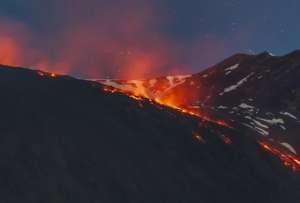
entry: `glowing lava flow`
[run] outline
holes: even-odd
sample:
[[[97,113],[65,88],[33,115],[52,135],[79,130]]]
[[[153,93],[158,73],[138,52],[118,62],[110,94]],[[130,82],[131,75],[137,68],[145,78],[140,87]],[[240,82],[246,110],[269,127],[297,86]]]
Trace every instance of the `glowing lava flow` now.
[[[41,71],[38,71],[37,74],[42,77],[49,77],[56,78],[58,75],[54,73],[50,73]]]
[[[182,113],[197,117],[201,119],[202,120],[214,123],[228,128],[233,128],[223,120],[215,120],[197,111],[193,111],[179,106],[175,104],[177,103],[173,100],[162,100],[158,97],[156,98],[152,98],[145,93],[146,91],[138,89],[135,91],[128,91],[117,88],[116,88],[109,86],[104,86],[104,91],[112,93],[116,93],[116,92],[124,94],[136,100],[146,100],[174,109]]]
[[[299,157],[295,154],[286,150],[284,150],[278,145],[274,142],[270,140],[259,140],[258,142],[261,147],[266,151],[267,151],[276,156],[284,163],[284,165],[290,168],[294,171],[299,171],[300,169],[300,157]]]
[[[176,110],[182,113],[190,115],[198,118],[202,120],[214,123],[224,127],[233,128],[222,120],[214,120],[207,116],[197,111],[193,111],[176,105],[176,101],[175,103],[174,100],[162,100],[158,98],[151,99],[145,92],[145,90],[137,90],[137,93],[120,89],[110,86],[104,85],[102,90],[109,93],[120,93],[128,96],[129,97],[138,101],[147,101],[171,108]],[[300,157],[295,154],[284,149],[277,143],[271,140],[259,139],[257,142],[264,150],[279,158],[285,166],[290,168],[294,171],[300,171]],[[56,78],[60,76],[60,75],[54,73],[50,73],[42,71],[35,72],[41,77],[45,77]],[[206,142],[202,136],[198,132],[193,132],[192,137],[200,143],[205,144]],[[219,135],[219,137],[225,144],[230,145],[233,143],[232,140],[224,135]],[[139,104],[142,108],[143,104],[142,103]]]
[[[103,90],[110,93],[119,93],[124,94],[134,99],[139,101],[146,100],[152,103],[156,103],[176,110],[185,114],[191,115],[201,119],[202,120],[214,123],[224,127],[233,128],[225,122],[221,120],[214,120],[207,116],[197,111],[193,111],[177,106],[175,101],[169,100],[161,100],[158,98],[151,99],[145,94],[139,94],[146,91],[137,91],[138,93],[133,92],[124,90],[109,86],[104,86]],[[269,140],[263,140],[261,139],[257,141],[260,146],[266,151],[279,158],[283,163],[286,167],[290,168],[294,171],[300,171],[300,157],[280,147],[276,142]],[[205,144],[206,142],[200,134],[194,132],[192,134],[193,138],[197,140],[200,143]],[[219,135],[219,137],[225,144],[230,145],[233,143],[232,140],[224,135]]]

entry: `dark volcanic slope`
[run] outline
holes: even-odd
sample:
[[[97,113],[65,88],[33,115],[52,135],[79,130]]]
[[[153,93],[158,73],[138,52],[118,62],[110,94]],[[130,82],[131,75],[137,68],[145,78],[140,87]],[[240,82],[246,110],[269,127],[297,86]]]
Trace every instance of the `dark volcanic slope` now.
[[[296,151],[300,152],[300,90],[300,51],[296,51],[284,56],[273,56],[267,52],[257,55],[253,55],[237,54],[210,68],[198,74],[193,75],[185,80],[185,82],[172,89],[168,94],[173,95],[183,94],[188,91],[193,92],[194,89],[198,93],[196,97],[187,97],[185,104],[189,106],[198,107],[202,110],[212,111],[235,120],[235,122],[249,129],[257,134],[265,136],[271,137],[281,143],[292,151]]]
[[[23,69],[0,67],[0,136],[0,202],[85,202],[110,202],[114,203],[139,202],[157,203],[162,202],[198,202],[297,202],[299,198],[299,174],[288,171],[277,158],[262,150],[253,139],[237,132],[208,123],[201,122],[196,119],[144,101],[139,102],[122,95],[104,93],[100,85],[67,77],[52,77]]]
[[[298,50],[284,56],[274,56],[266,52],[256,55],[237,54],[200,73],[192,75],[174,76],[169,76],[146,80],[98,80],[98,82],[107,85],[126,91],[138,94],[170,104],[197,111],[203,112],[211,116],[227,118],[227,120],[233,120],[236,127],[246,130],[250,134],[266,136],[275,140],[294,153],[300,152],[300,108],[300,51]]]

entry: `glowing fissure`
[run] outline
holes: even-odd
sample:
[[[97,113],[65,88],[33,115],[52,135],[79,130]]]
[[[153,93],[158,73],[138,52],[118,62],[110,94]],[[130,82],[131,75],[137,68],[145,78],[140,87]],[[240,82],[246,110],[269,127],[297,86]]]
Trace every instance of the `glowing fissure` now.
[[[37,74],[42,77],[50,77],[54,78],[58,77],[58,74],[54,73],[50,73],[41,71],[38,71]]]
[[[258,142],[261,147],[266,151],[278,157],[283,163],[286,167],[290,168],[294,171],[300,171],[300,157],[293,153],[289,151],[285,150],[279,145],[273,141],[269,140],[259,140]]]
[[[158,98],[151,99],[144,89],[138,89],[140,88],[144,88],[143,86],[139,86],[135,91],[127,91],[109,86],[105,86],[104,89],[106,92],[115,93],[121,93],[126,95],[136,100],[147,100],[152,103],[156,103],[176,110],[182,113],[197,117],[203,120],[207,121],[212,122],[221,126],[229,128],[233,128],[222,120],[212,120],[209,116],[202,114],[198,111],[193,111],[182,107],[177,105],[175,100],[170,99],[166,99],[162,100]],[[297,155],[290,152],[279,147],[279,145],[273,142],[266,140],[258,140],[258,144],[259,144],[261,148],[270,153],[274,156],[278,157],[286,167],[291,168],[294,172],[300,170],[300,159]],[[206,142],[202,136],[199,133],[193,132],[192,137],[200,143],[205,144]],[[233,143],[232,140],[224,135],[219,135],[219,137],[225,144],[230,145]]]
[[[155,103],[164,106],[174,109],[182,113],[190,115],[198,118],[202,120],[214,123],[224,127],[233,128],[222,120],[213,120],[208,116],[201,113],[197,111],[192,111],[176,105],[176,101],[171,99],[172,100],[162,100],[154,98],[154,99],[150,98],[146,93],[148,91],[142,90],[137,90],[136,92],[132,92],[126,91],[109,86],[103,86],[103,91],[110,93],[120,93],[126,95],[131,98],[138,101],[148,101],[155,104]],[[261,148],[275,156],[279,158],[285,166],[291,169],[295,172],[300,170],[300,157],[293,153],[285,149],[279,144],[274,141],[265,139],[260,139],[257,141]],[[50,73],[42,71],[37,71],[37,74],[42,77],[56,78],[60,76],[54,73]],[[196,132],[192,132],[192,137],[200,143],[205,144],[206,142],[202,135]],[[225,144],[230,145],[234,142],[231,139],[224,135],[220,133],[219,137]],[[143,107],[143,103],[139,103],[139,107]]]
[[[223,120],[215,120],[204,114],[199,111],[195,111],[185,108],[178,104],[174,98],[175,97],[169,97],[161,99],[159,96],[153,98],[153,95],[149,95],[145,89],[142,85],[138,85],[137,88],[130,90],[130,91],[117,88],[116,88],[109,86],[104,87],[105,91],[113,93],[117,92],[122,93],[134,99],[139,100],[147,100],[176,110],[182,113],[197,117],[201,119],[202,120],[211,122],[229,128],[233,128]]]

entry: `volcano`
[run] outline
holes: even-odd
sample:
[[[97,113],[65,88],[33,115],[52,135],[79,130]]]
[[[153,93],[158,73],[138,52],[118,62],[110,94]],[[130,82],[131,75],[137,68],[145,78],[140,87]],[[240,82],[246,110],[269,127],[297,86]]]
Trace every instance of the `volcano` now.
[[[177,106],[214,117],[219,117],[224,118],[237,128],[249,134],[267,137],[279,143],[284,147],[294,153],[300,152],[300,137],[298,136],[300,132],[300,85],[299,81],[300,73],[300,52],[298,50],[283,56],[274,56],[266,51],[257,55],[237,54],[197,74],[185,76],[170,76],[147,80],[139,81],[123,81],[97,80],[101,83],[125,90],[135,92],[142,92],[151,98],[157,98],[168,103],[168,101],[175,102]]]
[[[0,102],[1,162],[0,184],[1,190],[1,202],[124,202],[157,202],[204,202],[296,202],[300,197],[298,191],[300,190],[299,161],[295,155],[271,142],[249,135],[237,129],[219,124],[185,111],[179,110],[147,98],[129,95],[93,81],[79,80],[71,77],[20,68],[0,66],[0,86],[1,98]],[[180,82],[175,88],[189,83],[194,79],[202,78],[204,73],[194,76],[178,78]]]

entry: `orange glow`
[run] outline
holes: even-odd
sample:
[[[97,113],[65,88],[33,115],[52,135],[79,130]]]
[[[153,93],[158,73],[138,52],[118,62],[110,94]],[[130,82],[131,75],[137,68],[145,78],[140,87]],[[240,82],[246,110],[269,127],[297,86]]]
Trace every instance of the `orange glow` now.
[[[221,126],[232,128],[227,123],[221,120],[214,120],[203,114],[186,109],[181,107],[177,105],[175,100],[166,100],[162,101],[158,99],[152,99],[145,93],[146,91],[142,89],[137,90],[136,95],[132,92],[124,91],[112,87],[104,86],[104,91],[112,93],[116,93],[116,92],[124,94],[138,101],[147,100],[153,103],[159,104],[163,106],[166,106],[188,115],[194,116],[202,120],[212,122]],[[273,141],[267,140],[259,140],[258,142],[261,147],[265,150],[269,152],[280,159],[286,167],[290,168],[294,171],[300,171],[300,157],[293,153],[288,151]],[[192,137],[200,143],[204,144],[206,142],[203,137],[198,132],[193,132]],[[233,143],[231,139],[226,136],[222,134],[218,134],[219,138],[226,144],[229,145]]]
[[[0,40],[1,47],[0,54],[0,63],[3,64],[17,64],[21,62],[20,55],[20,49],[17,43],[13,38],[9,37],[1,37]]]
[[[198,133],[197,132],[193,132],[192,135],[192,137],[200,143],[203,144],[207,143],[206,142],[203,137],[204,136],[202,136]]]
[[[232,144],[232,140],[226,136],[222,134],[219,135],[219,136],[222,141],[226,144],[228,145]]]
[[[56,74],[52,73],[49,75],[52,77],[56,77]]]
[[[300,157],[293,153],[285,149],[273,141],[269,140],[259,140],[258,142],[259,144],[264,150],[269,152],[280,159],[286,167],[290,168],[294,171],[299,171],[300,169]]]
[[[167,73],[173,73],[176,68],[182,65],[177,60],[176,44],[167,40],[165,36],[157,32],[153,32],[162,22],[158,16],[152,13],[156,11],[152,7],[152,3],[144,2],[137,0],[129,0],[135,1],[138,5],[119,2],[124,5],[121,13],[115,6],[103,10],[99,7],[100,12],[96,12],[92,19],[86,20],[72,16],[64,26],[58,26],[54,36],[49,37],[45,37],[39,33],[29,25],[12,20],[0,17],[0,64],[25,67],[31,67],[41,70],[63,74],[75,74],[85,78],[98,78],[110,76],[129,79],[130,78],[139,78],[150,77]],[[79,6],[77,12],[82,12],[83,8]],[[99,8],[95,7],[91,10]]]
[[[49,73],[41,71],[37,71],[37,74],[42,77],[50,77],[54,78],[58,77],[58,75],[54,73]]]
[[[59,6],[54,12],[62,17],[57,25],[53,28],[56,23],[43,23],[37,27],[36,26],[5,17],[0,17],[0,64],[4,64],[14,66],[31,67],[42,70],[61,74],[78,75],[84,78],[98,78],[109,77],[130,79],[151,77],[161,75],[188,72],[192,70],[190,59],[197,58],[201,55],[200,59],[211,62],[230,51],[230,45],[222,39],[207,35],[204,40],[195,38],[192,43],[186,43],[180,40],[175,40],[162,30],[170,22],[169,15],[151,1],[130,0],[128,1],[118,1],[118,6],[108,0],[105,4],[80,1],[72,4],[72,12],[67,12]],[[49,29],[50,33],[46,34],[40,31]]]
[[[174,109],[181,112],[185,114],[188,114],[199,118],[202,120],[211,122],[225,127],[232,128],[231,126],[224,121],[222,120],[215,120],[211,118],[203,113],[202,113],[198,110],[199,111],[194,111],[187,108],[182,107],[182,106],[177,104],[176,101],[177,100],[165,100],[161,101],[160,99],[153,100],[160,104]]]
[[[209,117],[209,116],[202,113],[198,110],[197,111],[186,108],[179,103],[178,105],[176,98],[177,97],[168,97],[168,99],[164,98],[165,99],[161,99],[158,97],[153,96],[155,95],[149,95],[143,85],[135,85],[138,87],[131,90],[131,91],[119,89],[112,87],[105,86],[103,90],[112,93],[118,92],[126,95],[136,100],[146,100],[174,109],[184,114],[187,114],[198,118],[204,121],[206,121],[214,123],[228,128],[233,128],[223,120],[215,120]]]

